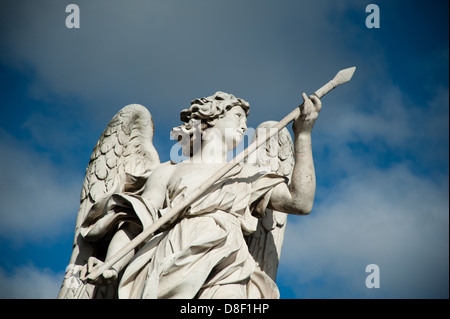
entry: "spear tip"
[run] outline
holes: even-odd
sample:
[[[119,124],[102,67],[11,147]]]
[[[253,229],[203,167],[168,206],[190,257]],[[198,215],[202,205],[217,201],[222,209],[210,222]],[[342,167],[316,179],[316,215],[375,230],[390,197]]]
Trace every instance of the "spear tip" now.
[[[337,85],[339,85],[348,82],[352,77],[356,69],[355,65],[354,67],[347,68],[342,70],[338,72],[333,80]]]

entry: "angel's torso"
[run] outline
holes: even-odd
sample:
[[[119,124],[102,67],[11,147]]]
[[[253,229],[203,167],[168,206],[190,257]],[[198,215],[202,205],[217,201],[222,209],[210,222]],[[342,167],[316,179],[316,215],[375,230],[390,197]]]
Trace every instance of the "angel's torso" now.
[[[225,163],[196,163],[182,162],[177,164],[167,164],[155,169],[162,171],[158,173],[159,180],[159,184],[165,186],[166,190],[171,185],[175,185],[182,179],[189,183],[189,188],[193,189],[197,188],[205,182],[219,170],[222,168]],[[246,178],[258,173],[260,170],[256,167],[244,164],[239,164],[229,172],[225,176],[235,175],[238,171],[241,178]]]
[[[208,213],[219,210],[225,211],[234,215],[242,215],[250,203],[249,202],[252,191],[252,183],[257,179],[263,175],[257,167],[244,164],[237,164],[233,169],[220,179],[198,199],[191,204],[188,215],[198,215]],[[158,174],[157,182],[160,188],[158,192],[157,196],[161,198],[159,205],[155,207],[163,211],[178,204],[188,197],[221,168],[225,164],[221,163],[210,164],[200,163],[184,163],[175,164],[168,164],[158,168],[160,172],[152,172]],[[147,200],[153,201],[155,197],[155,193],[147,197]],[[147,187],[155,187],[148,182]]]
[[[178,164],[170,165],[169,171],[170,175],[167,180],[167,185],[171,185],[175,183],[183,177],[189,176],[190,182],[197,187],[199,186],[222,167],[225,163],[189,163],[183,162]]]

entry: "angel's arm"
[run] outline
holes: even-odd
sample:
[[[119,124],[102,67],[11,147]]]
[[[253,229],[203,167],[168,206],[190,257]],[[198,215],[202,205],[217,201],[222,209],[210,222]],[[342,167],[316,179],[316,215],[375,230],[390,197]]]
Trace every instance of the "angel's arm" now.
[[[311,132],[321,107],[321,102],[316,96],[310,96],[311,100],[307,98],[305,94],[303,94],[304,101],[300,116],[295,120],[293,125],[294,137],[295,163],[290,184],[282,183],[276,186],[272,193],[269,203],[270,208],[290,214],[303,215],[309,214],[312,209],[314,199],[316,183],[314,165],[312,154],[311,141]]]
[[[130,223],[124,223],[115,233],[110,242],[108,247],[106,256],[106,260],[117,252],[129,242],[139,233],[140,229],[137,225]],[[110,269],[102,273],[102,276],[98,277],[93,283],[99,284],[108,283],[118,278],[119,273],[128,263],[134,255],[134,251],[131,251],[121,259]],[[86,277],[87,274],[93,271],[94,267],[104,263],[95,257],[90,257],[87,263],[84,267],[81,273],[81,277]]]
[[[154,170],[147,180],[142,197],[148,201],[157,210],[163,207],[169,171],[164,167]],[[133,239],[142,229],[133,223],[125,223],[114,235],[108,248],[106,260],[107,258],[113,255]],[[132,251],[115,264],[114,268],[118,272],[126,266],[135,253]]]
[[[149,177],[146,183],[144,191],[142,196],[158,210],[163,206],[165,198],[165,193],[168,177],[168,171],[162,167],[159,169],[155,169]],[[107,250],[106,259],[118,252],[143,230],[136,224],[129,222],[128,223],[124,223],[114,235],[111,240]],[[119,272],[125,267],[126,267],[134,255],[134,251],[132,250],[117,262],[114,265],[111,269],[104,272],[97,280],[98,283],[106,282],[117,278]],[[90,273],[95,266],[102,262],[95,258],[91,257],[84,271]]]

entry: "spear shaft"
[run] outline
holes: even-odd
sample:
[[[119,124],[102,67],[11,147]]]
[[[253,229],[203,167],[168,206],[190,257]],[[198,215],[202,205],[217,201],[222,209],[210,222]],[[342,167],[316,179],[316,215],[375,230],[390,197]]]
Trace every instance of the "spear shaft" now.
[[[290,113],[274,126],[270,129],[270,133],[263,138],[255,141],[251,144],[242,152],[237,155],[234,159],[227,163],[208,179],[189,196],[183,201],[173,207],[150,226],[144,230],[120,250],[106,260],[103,264],[96,267],[93,270],[87,277],[81,280],[95,280],[105,271],[110,269],[113,265],[130,252],[145,241],[150,239],[156,231],[157,231],[165,224],[175,217],[189,205],[191,204],[207,191],[211,186],[262,145],[300,115],[300,109],[303,104],[297,107]],[[355,67],[350,68],[339,71],[333,79],[319,89],[314,94],[320,99],[339,85],[348,82],[354,74]]]

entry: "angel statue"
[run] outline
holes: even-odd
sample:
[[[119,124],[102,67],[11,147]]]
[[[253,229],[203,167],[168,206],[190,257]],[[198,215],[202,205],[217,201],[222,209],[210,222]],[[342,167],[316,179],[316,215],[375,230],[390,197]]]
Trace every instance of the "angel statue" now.
[[[307,215],[311,211],[315,193],[315,175],[311,147],[311,132],[321,107],[319,96],[307,97],[304,93],[301,113],[293,122],[293,142],[289,132],[284,128],[244,162],[240,162],[170,221],[94,280],[83,280],[96,267],[102,264],[200,186],[227,161],[227,154],[240,143],[247,128],[247,118],[249,114],[249,103],[231,94],[218,92],[211,96],[193,100],[189,108],[181,112],[182,125],[172,129],[171,135],[181,143],[185,159],[177,163],[173,161],[161,163],[152,142],[154,126],[151,114],[145,107],[135,104],[126,106],[115,115],[102,134],[92,153],[82,189],[72,254],[58,298],[247,298],[280,298],[275,280],[286,223],[286,214]],[[255,137],[274,126],[275,122],[265,122],[255,130]]]

